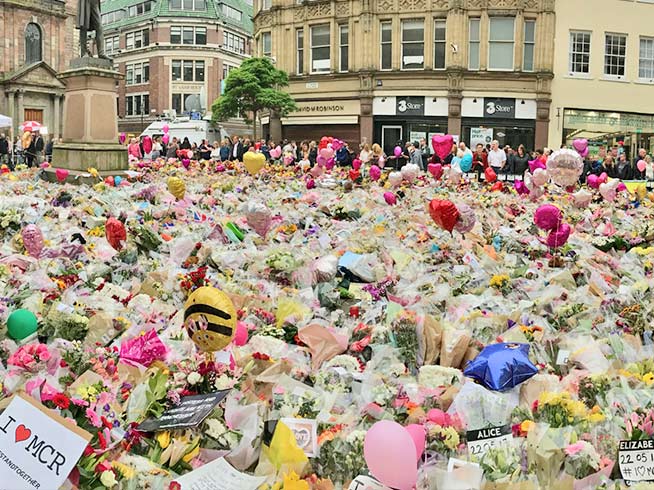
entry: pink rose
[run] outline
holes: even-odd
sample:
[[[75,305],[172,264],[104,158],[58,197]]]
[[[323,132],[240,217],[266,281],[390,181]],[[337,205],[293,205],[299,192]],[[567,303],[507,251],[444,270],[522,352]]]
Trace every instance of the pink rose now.
[[[85,413],[87,418],[91,424],[95,427],[101,427],[102,423],[100,418],[96,413],[95,411],[90,409],[91,408],[87,408]]]
[[[575,455],[582,451],[584,447],[583,441],[582,443],[581,441],[574,444],[572,444],[566,447],[564,451],[565,451],[566,455],[571,456]]]

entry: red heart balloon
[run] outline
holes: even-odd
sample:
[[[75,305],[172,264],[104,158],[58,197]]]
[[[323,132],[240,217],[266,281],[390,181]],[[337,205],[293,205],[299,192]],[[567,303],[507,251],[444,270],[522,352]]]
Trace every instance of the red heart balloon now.
[[[125,227],[123,223],[115,218],[111,217],[107,221],[105,225],[106,238],[109,243],[115,250],[119,251],[123,248],[123,244],[127,239]]]
[[[497,179],[497,175],[495,171],[490,167],[487,167],[485,170],[484,175],[485,173],[485,179],[487,183],[492,183],[496,181]]]
[[[349,176],[352,181],[356,181],[360,176],[360,170],[349,169]]]
[[[502,191],[504,187],[502,182],[495,182],[491,188],[492,191]]]
[[[451,201],[434,199],[429,203],[429,213],[436,224],[447,231],[452,232],[459,218],[459,212],[456,206]]]
[[[440,179],[440,178],[443,174],[443,168],[441,164],[437,163],[438,164],[430,163],[428,165],[428,170],[431,175],[436,179]]]

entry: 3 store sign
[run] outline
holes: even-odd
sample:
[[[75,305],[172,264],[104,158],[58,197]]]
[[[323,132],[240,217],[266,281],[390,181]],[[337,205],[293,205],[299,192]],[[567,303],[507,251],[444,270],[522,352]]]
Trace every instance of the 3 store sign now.
[[[425,100],[424,97],[398,97],[396,100],[396,115],[424,115]]]
[[[515,99],[501,98],[495,99],[484,99],[484,116],[490,118],[515,118]]]

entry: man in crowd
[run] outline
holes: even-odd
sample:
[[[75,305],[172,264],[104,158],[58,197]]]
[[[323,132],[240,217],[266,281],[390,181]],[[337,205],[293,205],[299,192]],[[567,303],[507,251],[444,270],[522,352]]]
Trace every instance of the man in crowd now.
[[[497,140],[493,140],[491,145],[491,149],[488,153],[487,160],[490,167],[499,175],[502,169],[505,167],[507,159],[506,153],[501,149],[499,147],[499,143]]]
[[[409,163],[417,165],[423,170],[426,170],[423,166],[422,153],[418,147],[419,145],[416,142],[408,144],[409,159],[410,159]]]
[[[244,152],[243,148],[243,144],[239,137],[235,135],[232,140],[231,159],[235,161],[235,160],[242,161]]]
[[[9,143],[7,139],[5,134],[0,134],[0,164],[9,164]]]

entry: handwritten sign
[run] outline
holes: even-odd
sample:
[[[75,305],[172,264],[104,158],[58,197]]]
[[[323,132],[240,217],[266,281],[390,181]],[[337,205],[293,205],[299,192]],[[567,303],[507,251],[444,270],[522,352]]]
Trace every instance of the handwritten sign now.
[[[303,450],[307,457],[316,457],[318,454],[317,431],[317,421],[314,419],[282,418],[281,420],[294,434],[298,447]]]
[[[255,477],[240,472],[235,469],[223,458],[219,458],[195,470],[180,477],[175,480],[181,487],[181,490],[257,490],[267,478],[263,477]]]
[[[654,481],[654,440],[627,441],[620,441],[618,455],[620,472],[627,485],[638,482],[647,482]]]
[[[40,489],[59,488],[64,482],[82,454],[92,436],[29,397],[22,395],[16,395],[6,409],[0,416],[0,487],[4,489]]]
[[[509,424],[501,427],[495,427],[470,431],[467,432],[467,443],[470,454],[480,459],[488,450],[492,448],[510,444],[512,440],[512,432]]]
[[[161,417],[157,419],[151,418],[144,421],[138,427],[138,431],[148,432],[198,426],[228,394],[230,390],[225,390],[214,393],[182,397],[180,404],[164,412]]]

